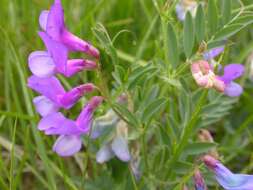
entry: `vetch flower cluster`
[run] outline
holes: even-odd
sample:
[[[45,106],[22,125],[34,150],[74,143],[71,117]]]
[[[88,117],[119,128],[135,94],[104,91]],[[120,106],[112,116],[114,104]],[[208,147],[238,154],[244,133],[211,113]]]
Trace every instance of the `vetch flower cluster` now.
[[[66,77],[70,77],[84,70],[92,70],[97,68],[96,60],[99,59],[99,51],[89,43],[81,39],[68,31],[64,21],[64,12],[60,0],[55,0],[54,4],[51,6],[50,10],[45,10],[41,12],[39,19],[40,26],[42,30],[38,33],[46,47],[46,51],[37,51],[33,52],[29,55],[28,62],[29,68],[33,75],[28,78],[28,87],[29,87],[41,95],[36,97],[33,100],[36,110],[42,117],[42,118],[38,125],[38,129],[42,131],[47,135],[59,135],[52,149],[61,156],[71,156],[80,150],[82,143],[81,136],[88,133],[91,127],[93,118],[93,114],[95,110],[102,102],[103,98],[99,96],[94,96],[84,107],[80,114],[75,121],[66,118],[60,111],[60,109],[69,109],[77,103],[79,99],[87,93],[94,91],[96,87],[93,83],[88,83],[77,86],[67,92],[55,75],[60,73]],[[82,59],[68,59],[70,52],[82,52],[88,55],[92,60]]]

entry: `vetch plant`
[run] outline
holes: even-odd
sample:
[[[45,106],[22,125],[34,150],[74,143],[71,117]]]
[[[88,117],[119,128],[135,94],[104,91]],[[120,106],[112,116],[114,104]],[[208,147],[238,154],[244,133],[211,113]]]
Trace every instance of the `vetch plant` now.
[[[13,162],[15,155],[11,156],[11,173],[5,178],[13,184],[19,183],[21,174],[28,172],[33,173],[39,183],[45,184],[45,189],[131,189],[168,189],[172,190],[191,189],[201,190],[216,189],[219,185],[228,190],[252,190],[252,175],[236,174],[230,171],[225,165],[234,170],[242,169],[242,173],[250,173],[252,164],[251,154],[249,150],[252,144],[252,131],[250,127],[253,120],[252,113],[252,82],[248,78],[251,58],[249,54],[253,51],[251,30],[248,26],[253,23],[253,15],[252,6],[245,0],[234,1],[230,0],[182,0],[172,1],[154,0],[149,2],[144,0],[114,1],[68,1],[54,0],[49,9],[40,11],[37,22],[40,26],[37,41],[43,43],[44,49],[35,43],[25,48],[12,48],[21,41],[10,39],[3,44],[10,44],[3,57],[9,54],[13,55],[16,68],[11,64],[7,64],[8,58],[4,61],[6,70],[3,74],[4,80],[7,113],[0,119],[0,123],[6,123],[16,127],[14,131],[10,130],[13,140],[11,146],[0,138],[0,142],[14,154],[16,149],[15,144],[20,144],[22,155],[16,157],[22,162],[20,172],[25,166],[25,172],[18,173]],[[18,53],[28,50],[32,53],[28,54],[27,67],[31,72],[31,76],[26,76]],[[27,13],[18,1],[17,5],[9,4],[8,14],[15,7],[20,5],[20,16]],[[38,126],[31,135],[29,129],[20,126]],[[36,95],[32,100],[26,86],[34,91]],[[0,189],[5,189],[5,180],[0,179]],[[17,96],[21,88],[25,102]],[[40,117],[39,121],[32,109],[31,102]],[[21,86],[16,85],[16,76],[20,76]],[[0,159],[0,167],[5,161],[6,153]],[[22,23],[23,30],[29,30],[26,22]],[[32,5],[37,14],[38,2]],[[248,161],[248,165],[243,168],[242,163]],[[10,102],[11,98],[17,106],[13,106]],[[9,117],[14,117],[18,120],[13,122]],[[95,44],[82,39],[83,36]],[[29,19],[29,27],[34,25]],[[29,34],[21,39],[29,39]],[[13,21],[13,26],[20,26]],[[31,34],[36,34],[37,27]],[[19,138],[26,134],[25,139]],[[216,180],[212,178],[213,173]]]

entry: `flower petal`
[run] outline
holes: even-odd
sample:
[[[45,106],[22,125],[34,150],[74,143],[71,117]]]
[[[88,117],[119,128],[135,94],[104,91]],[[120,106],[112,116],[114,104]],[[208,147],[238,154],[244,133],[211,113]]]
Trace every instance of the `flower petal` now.
[[[34,76],[29,77],[28,80],[28,86],[32,89],[48,98],[56,104],[59,104],[59,96],[63,95],[65,92],[65,91],[59,80],[55,77],[46,78],[42,78],[32,75]]]
[[[64,27],[64,12],[61,3],[62,2],[58,0],[58,1],[56,0],[54,4],[51,7],[48,16],[46,30],[47,34],[54,40],[59,41],[60,39],[61,33]]]
[[[39,35],[43,41],[49,53],[52,57],[56,67],[57,71],[65,75],[66,74],[66,70],[68,55],[68,51],[66,47],[62,44],[53,40],[44,32],[38,32]]]
[[[218,163],[214,171],[216,176],[216,179],[223,188],[229,190],[249,190],[253,189],[253,177],[252,175],[238,174],[234,174],[227,168],[222,164],[220,163]]]
[[[88,60],[78,59],[70,59],[72,60],[68,60],[67,63],[66,76],[70,77],[79,72],[83,70],[91,70],[96,68],[97,66],[96,62]]]
[[[80,130],[82,130],[83,133],[87,133],[90,129],[92,124],[93,118],[93,113],[97,107],[98,106],[102,103],[103,99],[102,97],[98,96],[94,96],[85,106],[82,111],[79,115],[76,121],[76,123]]]
[[[94,58],[99,58],[99,53],[98,49],[97,49],[89,43],[76,36],[70,32],[65,29],[62,33],[61,38],[62,44],[63,42],[65,46],[67,46],[70,51],[80,51],[86,53],[91,56],[96,57]]]
[[[131,157],[128,147],[128,145],[126,139],[125,140],[122,136],[118,136],[115,138],[114,139],[112,143],[112,149],[115,155],[122,161],[126,162],[130,161]]]
[[[176,7],[176,12],[177,16],[180,21],[184,21],[186,13],[186,12],[183,6],[179,4],[177,4]]]
[[[227,84],[239,77],[244,73],[244,66],[240,64],[230,64],[224,67],[224,75],[219,78],[224,81]]]
[[[102,116],[97,118],[94,120],[91,134],[91,138],[94,139],[98,138],[99,137],[104,134],[111,129],[113,128],[111,127],[115,127],[116,123],[120,120],[119,119],[113,110],[110,109],[106,114]]]
[[[56,112],[59,110],[59,107],[50,100],[44,96],[38,96],[33,99],[33,102],[36,108],[36,110],[42,117],[43,115],[43,117]]]
[[[39,18],[39,23],[41,28],[45,31],[46,31],[48,17],[49,11],[47,10],[43,10],[40,15]]]
[[[28,58],[28,62],[30,62],[31,59],[37,56],[49,56],[49,53],[46,51],[35,51],[31,53],[30,54]]]
[[[211,169],[214,172],[216,179],[218,182],[224,189],[229,190],[252,190],[253,188],[253,175],[237,174],[232,173],[229,169],[225,167],[222,163],[210,156],[206,155],[207,156],[204,156],[203,160],[207,167]]]
[[[77,135],[81,134],[81,132],[77,127],[74,121],[69,119],[65,118],[62,113],[58,112],[49,115],[41,119],[41,120],[38,125],[38,129],[44,131],[46,135]]]
[[[81,97],[87,93],[91,92],[96,88],[92,83],[88,83],[86,84],[80,85],[74,88],[67,92],[63,95],[60,98],[60,104],[66,109],[68,109],[72,107]]]
[[[71,156],[80,151],[80,150],[82,146],[82,141],[80,136],[72,135],[61,135],[56,141],[53,146],[53,151],[57,153],[59,155],[63,157]]]
[[[38,52],[34,52],[30,54],[28,61],[29,59],[29,67],[32,73],[37,76],[40,77],[49,77],[53,75],[54,75],[55,71],[55,66],[54,62],[50,56],[49,56],[47,52],[44,53],[44,56],[40,51]]]
[[[231,97],[236,97],[241,95],[243,91],[243,88],[238,84],[234,82],[230,82],[232,83],[227,84],[224,91],[225,94]]]
[[[102,163],[106,162],[112,158],[113,156],[114,158],[114,154],[112,150],[110,145],[107,144],[103,146],[102,147],[97,153],[96,156],[96,160],[98,163]]]
[[[224,47],[216,47],[218,48],[214,48],[204,53],[203,56],[205,60],[209,60],[213,59],[224,51]]]

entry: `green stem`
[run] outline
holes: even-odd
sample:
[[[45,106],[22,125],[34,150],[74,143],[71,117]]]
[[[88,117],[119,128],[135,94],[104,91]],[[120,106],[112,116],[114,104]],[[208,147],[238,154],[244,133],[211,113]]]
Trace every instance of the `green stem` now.
[[[194,112],[190,120],[186,126],[184,128],[182,133],[180,142],[178,143],[174,154],[171,160],[171,165],[172,165],[179,159],[180,155],[188,141],[188,140],[191,135],[196,122],[200,113],[202,109],[203,104],[206,98],[208,91],[209,90],[204,90],[204,92],[202,94]]]
[[[133,184],[134,188],[134,190],[138,190],[138,187],[136,183],[135,178],[132,172],[130,165],[128,165],[128,168],[131,175],[131,180]]]
[[[168,67],[168,73],[170,73],[171,65],[170,66],[169,55],[169,49],[168,42],[169,44],[168,39],[168,37],[167,22],[165,18],[161,16],[161,24],[162,28],[163,44],[163,48],[165,61]]]

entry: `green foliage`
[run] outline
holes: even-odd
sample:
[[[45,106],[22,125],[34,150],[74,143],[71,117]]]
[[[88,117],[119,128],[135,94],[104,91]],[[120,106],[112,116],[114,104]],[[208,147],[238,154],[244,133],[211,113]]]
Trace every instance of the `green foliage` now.
[[[190,12],[187,12],[186,17],[184,23],[184,33],[183,37],[184,47],[184,51],[187,57],[189,58],[191,56],[194,44],[194,31],[193,20]]]

